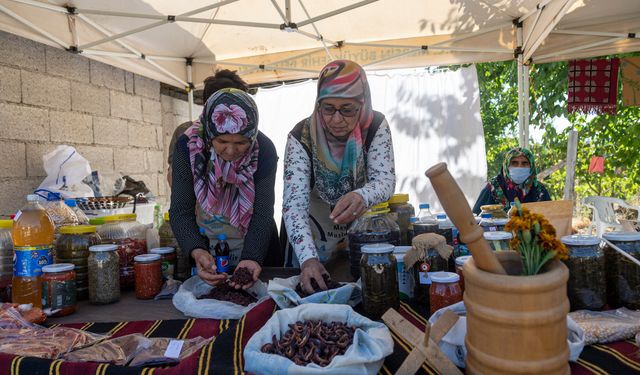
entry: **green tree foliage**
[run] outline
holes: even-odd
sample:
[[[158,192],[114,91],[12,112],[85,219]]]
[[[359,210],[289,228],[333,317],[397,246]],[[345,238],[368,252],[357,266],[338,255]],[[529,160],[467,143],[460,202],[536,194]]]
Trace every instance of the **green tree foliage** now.
[[[542,141],[537,143],[530,139],[530,147],[535,154],[539,171],[549,168],[566,158],[568,132],[574,128],[579,134],[576,177],[576,191],[578,199],[591,195],[613,196],[628,200],[638,199],[640,181],[640,107],[623,107],[620,99],[616,116],[603,115],[567,114],[567,96],[568,78],[566,62],[531,65],[530,92],[531,127],[543,130]],[[481,105],[481,115],[484,127],[488,169],[488,176],[496,175],[500,169],[504,152],[517,145],[518,118],[516,61],[477,64]],[[563,167],[543,181],[554,199],[562,198],[566,172]],[[589,159],[595,155],[606,156],[605,174],[588,174]],[[567,118],[571,126],[559,131],[552,124],[558,118]]]

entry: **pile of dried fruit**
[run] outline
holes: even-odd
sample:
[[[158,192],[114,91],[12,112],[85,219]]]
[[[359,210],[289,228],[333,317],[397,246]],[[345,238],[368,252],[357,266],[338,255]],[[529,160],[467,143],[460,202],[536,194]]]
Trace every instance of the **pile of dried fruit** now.
[[[323,274],[323,278],[328,290],[337,288],[341,287],[341,284],[331,279],[330,275],[326,274]],[[311,295],[305,291],[302,287],[301,283],[298,283],[295,290],[297,294],[304,298]],[[314,294],[323,291],[320,287],[315,279],[311,279],[311,285],[314,290]]]
[[[262,346],[261,351],[265,353],[280,355],[290,359],[296,364],[302,366],[313,363],[323,367],[329,365],[335,356],[340,355],[344,355],[348,348],[353,342],[353,338],[355,331],[355,327],[349,326],[345,323],[339,322],[326,323],[321,321],[309,321],[301,322],[299,321],[294,324],[289,324],[290,329],[278,341],[274,334],[271,342]]]
[[[244,267],[240,267],[242,268],[237,268],[231,277],[229,281],[238,285],[245,285],[250,283],[253,282],[253,276],[251,272],[248,268]]]
[[[226,283],[221,283],[215,287],[207,294],[198,297],[198,299],[214,299],[222,301],[226,301],[234,303],[239,305],[246,306],[257,301],[255,297],[243,290],[237,290]]]

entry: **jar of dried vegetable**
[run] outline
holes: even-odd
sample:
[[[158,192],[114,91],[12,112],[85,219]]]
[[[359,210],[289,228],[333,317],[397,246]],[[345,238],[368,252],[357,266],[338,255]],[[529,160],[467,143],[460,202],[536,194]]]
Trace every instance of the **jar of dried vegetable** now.
[[[89,248],[90,253],[88,259],[89,281],[89,299],[92,304],[107,304],[117,302],[120,298],[120,286],[119,282],[120,266],[119,267],[120,258],[117,252],[118,245],[97,245]]]
[[[594,310],[601,310],[606,303],[606,290],[605,261],[604,254],[600,247],[600,241],[597,237],[589,235],[570,235],[561,238],[562,243],[566,246],[569,251],[569,258],[564,262],[569,269],[568,292],[568,296],[572,311],[581,309]]]
[[[362,278],[362,286],[363,304],[365,315],[372,319],[380,319],[383,314],[390,308],[399,308],[399,293],[397,277],[397,261],[393,254],[394,246],[390,244],[368,244],[361,247],[362,257],[360,263],[360,270]]]
[[[142,254],[144,255],[139,255],[134,258],[135,264],[135,290],[136,298],[141,299],[153,299],[161,290],[163,285],[161,263],[161,256],[158,254]]]
[[[75,265],[77,298],[80,300],[88,298],[88,267],[89,247],[100,244],[101,240],[96,231],[96,227],[92,225],[79,225],[77,226],[65,226],[60,228],[60,236],[56,242],[56,247],[57,261],[61,263],[70,263]]]
[[[430,314],[433,314],[440,309],[455,304],[463,300],[462,290],[459,284],[460,277],[458,274],[450,272],[434,272],[430,275],[432,282],[429,293],[430,307]]]
[[[607,245],[604,248],[606,269],[607,287],[607,300],[610,307],[615,308],[622,306],[635,310],[640,309],[640,270],[639,266]],[[640,232],[610,232],[603,235],[604,238],[612,243],[627,254],[636,259],[640,260]]]
[[[43,273],[41,277],[42,289],[42,305],[43,309],[50,309],[53,317],[65,316],[76,312],[76,274],[74,270],[75,266],[69,263],[58,263],[42,267]]]

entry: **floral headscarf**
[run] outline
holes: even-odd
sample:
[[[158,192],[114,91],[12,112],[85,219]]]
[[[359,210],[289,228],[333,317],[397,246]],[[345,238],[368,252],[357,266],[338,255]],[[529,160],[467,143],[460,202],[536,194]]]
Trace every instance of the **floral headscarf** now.
[[[492,178],[489,184],[490,189],[495,201],[503,205],[508,208],[509,203],[514,201],[516,197],[522,202],[524,202],[524,197],[528,195],[530,191],[534,190],[542,192],[541,185],[537,178],[537,170],[535,164],[535,160],[533,155],[529,149],[522,147],[517,147],[508,151],[505,155],[500,173],[496,177]],[[524,156],[529,160],[530,166],[530,176],[521,184],[516,184],[511,178],[509,174],[509,167],[512,159],[520,156]]]
[[[244,235],[246,232],[253,213],[253,206],[255,195],[253,175],[257,168],[259,149],[257,138],[258,130],[258,111],[254,100],[245,92],[235,89],[222,89],[213,94],[206,102],[202,114],[185,133],[189,137],[188,144],[196,198],[202,209],[211,215],[222,215]],[[234,161],[226,161],[215,152],[211,144],[212,139],[223,134],[237,134],[250,138],[251,144],[244,156]]]
[[[339,198],[358,187],[363,185],[366,179],[366,170],[364,158],[363,145],[369,127],[373,121],[374,113],[372,109],[370,91],[364,70],[357,63],[347,60],[336,60],[326,65],[322,70],[319,77],[316,104],[314,111],[310,119],[310,126],[311,148],[315,183],[320,196],[324,201],[330,204],[336,204]],[[356,99],[361,106],[358,116],[356,125],[346,141],[337,139],[328,130],[319,109],[321,100],[328,98]]]

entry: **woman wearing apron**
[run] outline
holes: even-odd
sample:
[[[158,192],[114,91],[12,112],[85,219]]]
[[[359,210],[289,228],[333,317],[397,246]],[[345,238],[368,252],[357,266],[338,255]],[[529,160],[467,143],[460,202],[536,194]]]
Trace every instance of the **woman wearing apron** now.
[[[361,216],[371,206],[386,201],[392,196],[395,186],[395,172],[392,140],[388,124],[383,114],[372,110],[371,97],[364,70],[356,63],[346,60],[337,60],[324,67],[319,76],[316,105],[311,116],[297,124],[288,137],[285,157],[283,215],[288,238],[287,265],[301,265],[301,285],[307,292],[312,293],[311,279],[315,279],[321,289],[327,289],[321,275],[328,273],[323,264],[335,264],[334,259],[344,258],[346,247],[346,232],[348,225]]]
[[[181,248],[194,260],[198,275],[206,282],[215,285],[225,280],[228,275],[217,272],[212,251],[220,234],[225,234],[230,247],[229,261],[232,266],[249,268],[253,275],[253,281],[257,280],[267,256],[278,257],[280,252],[278,247],[276,226],[273,218],[274,188],[277,159],[275,148],[270,139],[258,131],[258,115],[257,106],[249,94],[236,89],[222,89],[213,94],[206,102],[200,118],[178,139],[173,159],[173,178],[170,213],[172,228]],[[238,287],[249,288],[252,282]]]

